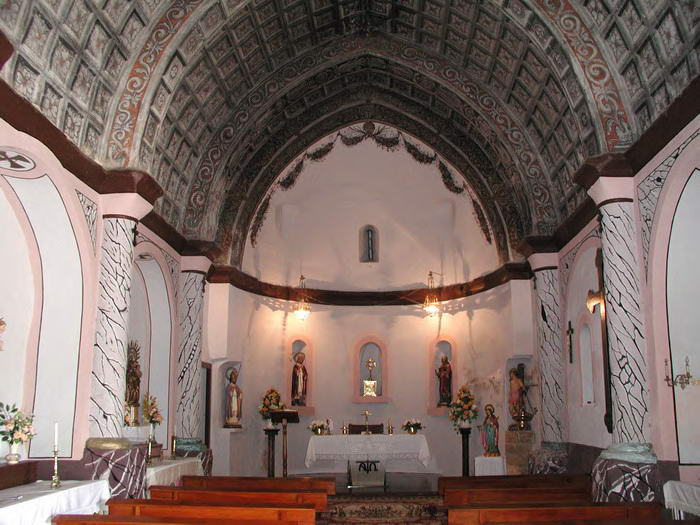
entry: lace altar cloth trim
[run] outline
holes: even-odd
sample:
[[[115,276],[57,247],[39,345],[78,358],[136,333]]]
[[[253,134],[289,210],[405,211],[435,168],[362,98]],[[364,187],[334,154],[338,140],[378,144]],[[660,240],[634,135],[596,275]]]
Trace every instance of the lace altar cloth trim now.
[[[415,459],[427,467],[430,463],[431,455],[425,436],[421,434],[412,435],[404,434],[402,435],[349,435],[311,436],[308,443],[305,463],[306,467],[311,467],[316,461],[327,460],[353,460],[374,459],[381,460],[404,459]]]
[[[700,516],[700,485],[692,484],[673,480],[665,483],[663,487],[666,508],[693,514]]]

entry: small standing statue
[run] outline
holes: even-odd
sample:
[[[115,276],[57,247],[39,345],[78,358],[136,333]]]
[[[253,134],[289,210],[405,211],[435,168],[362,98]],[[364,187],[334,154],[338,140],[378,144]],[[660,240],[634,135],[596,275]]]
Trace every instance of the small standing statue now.
[[[292,371],[291,402],[291,406],[306,406],[306,401],[308,381],[308,374],[304,365],[305,353],[300,351],[294,355],[294,359],[295,363]]]
[[[439,395],[439,399],[436,407],[443,407],[441,406],[449,407],[452,400],[452,370],[448,358],[448,356],[443,354],[441,358],[441,364],[439,368],[434,371],[438,379]]]
[[[498,447],[499,431],[499,424],[498,419],[495,415],[495,410],[493,404],[487,404],[484,408],[485,415],[483,423],[478,427],[480,431],[482,444],[484,448],[484,456],[491,457],[497,457],[501,455]]]
[[[226,387],[225,391],[226,411],[224,428],[241,428],[240,420],[242,416],[242,391],[237,384],[237,380],[239,375],[239,370],[234,367],[232,367],[227,375],[229,382]]]
[[[526,404],[527,388],[525,384],[525,365],[521,363],[516,368],[512,368],[509,373],[510,377],[509,406],[509,413],[515,422],[509,426],[509,430],[530,430],[530,421],[537,412],[534,408],[532,413],[528,412]]]
[[[140,367],[140,347],[136,341],[132,341],[128,344],[127,351],[126,388],[125,399],[125,403],[131,413],[129,415],[133,425],[136,425],[138,420],[138,410],[140,403],[140,389],[142,373]]]

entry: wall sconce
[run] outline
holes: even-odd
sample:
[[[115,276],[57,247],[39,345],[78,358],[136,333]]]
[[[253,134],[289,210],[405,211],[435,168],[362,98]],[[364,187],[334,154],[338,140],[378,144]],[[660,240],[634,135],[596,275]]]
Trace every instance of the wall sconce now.
[[[589,290],[587,297],[586,304],[587,308],[591,314],[595,313],[596,306],[600,306],[600,312],[603,316],[605,306],[604,299],[604,295],[602,290],[595,292]]]
[[[686,356],[685,363],[685,373],[676,375],[675,379],[671,379],[669,372],[669,363],[668,359],[665,359],[665,380],[666,384],[670,387],[679,386],[682,390],[686,388],[686,386],[693,385],[699,385],[700,381],[696,380],[693,380],[693,377],[689,370],[689,358],[690,357]]]
[[[300,299],[293,311],[296,318],[302,321],[306,320],[310,314],[310,309],[306,297],[306,292],[305,279],[303,275],[300,275],[299,285],[300,295]]]
[[[431,316],[434,316],[440,312],[439,301],[437,296],[434,292],[434,275],[432,271],[429,271],[428,276],[428,291],[426,295],[423,307],[423,310]]]

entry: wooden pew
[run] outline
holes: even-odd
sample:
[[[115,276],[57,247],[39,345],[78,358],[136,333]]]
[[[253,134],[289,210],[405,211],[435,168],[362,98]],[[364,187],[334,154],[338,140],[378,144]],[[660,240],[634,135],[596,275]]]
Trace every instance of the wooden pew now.
[[[661,515],[662,505],[652,503],[628,504],[601,504],[550,503],[546,504],[509,504],[472,505],[453,507],[448,508],[448,525],[477,525],[501,523],[550,523],[560,521],[574,520],[586,522],[598,520],[626,520],[631,524],[644,519],[659,519]]]
[[[520,503],[529,504],[568,503],[592,503],[590,490],[585,490],[575,486],[565,486],[561,487],[491,488],[486,487],[464,488],[444,488],[444,505],[449,507],[453,506],[499,504],[503,503],[510,504]]]
[[[116,516],[140,516],[178,518],[196,518],[198,523],[202,520],[210,519],[235,521],[237,523],[244,520],[272,520],[295,521],[305,525],[315,523],[315,510],[313,505],[306,505],[298,504],[293,506],[276,504],[238,504],[233,506],[218,504],[198,505],[170,503],[156,500],[112,498],[106,502],[109,509],[109,515]]]
[[[116,525],[230,525],[231,521],[227,519],[176,518],[168,517],[132,516],[94,515],[58,515],[53,517],[52,523],[56,525],[66,524],[67,525],[99,525],[103,524]],[[275,520],[242,520],[238,519],[234,522],[238,525],[303,525],[307,522]]]
[[[167,486],[150,486],[149,490],[151,499],[184,504],[217,504],[236,505],[240,503],[251,504],[264,504],[271,503],[289,505],[304,504],[313,505],[316,511],[323,512],[328,510],[326,491],[316,489],[298,490],[239,490],[233,491]]]
[[[475,488],[479,487],[498,488],[568,487],[572,488],[577,487],[585,490],[590,493],[591,489],[591,477],[588,475],[549,474],[547,475],[490,476],[460,477],[440,477],[438,480],[438,492],[442,495],[446,488]]]
[[[182,487],[222,490],[306,490],[308,489],[323,490],[329,495],[336,495],[336,483],[335,478],[319,477],[303,477],[281,478],[253,477],[211,476],[188,476],[181,477]]]

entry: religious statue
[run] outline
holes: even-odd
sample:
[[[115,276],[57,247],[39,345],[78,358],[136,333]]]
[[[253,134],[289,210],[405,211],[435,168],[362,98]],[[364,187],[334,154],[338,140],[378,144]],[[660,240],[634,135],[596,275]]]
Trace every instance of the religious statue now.
[[[369,357],[366,362],[365,365],[369,372],[369,380],[363,380],[363,385],[362,396],[368,396],[377,397],[377,381],[372,378],[372,374],[377,365],[376,361]]]
[[[518,368],[512,368],[509,372],[510,381],[509,400],[509,414],[515,419],[518,417],[525,406],[525,396],[526,390],[524,382],[524,365],[519,365]]]
[[[229,381],[225,389],[225,401],[226,411],[224,427],[227,428],[241,428],[240,420],[242,416],[242,391],[237,384],[239,370],[234,367],[233,366],[227,374],[227,377]]]
[[[484,450],[484,456],[491,457],[496,457],[501,455],[498,447],[499,431],[499,424],[498,419],[495,415],[495,410],[493,404],[487,404],[484,408],[485,416],[482,425],[478,426],[481,434],[481,439]]]
[[[126,388],[125,399],[125,403],[131,412],[130,416],[135,425],[138,418],[138,408],[140,404],[140,390],[142,373],[140,367],[140,349],[139,345],[136,341],[132,341],[128,344],[127,351]]]
[[[308,375],[305,365],[304,367],[305,353],[300,351],[294,355],[294,366],[292,370],[291,399],[291,406],[306,406],[306,401],[308,382]]]
[[[439,395],[439,399],[436,407],[450,406],[452,399],[452,370],[448,358],[448,356],[443,354],[441,358],[441,364],[439,368],[434,371],[438,379]]]

